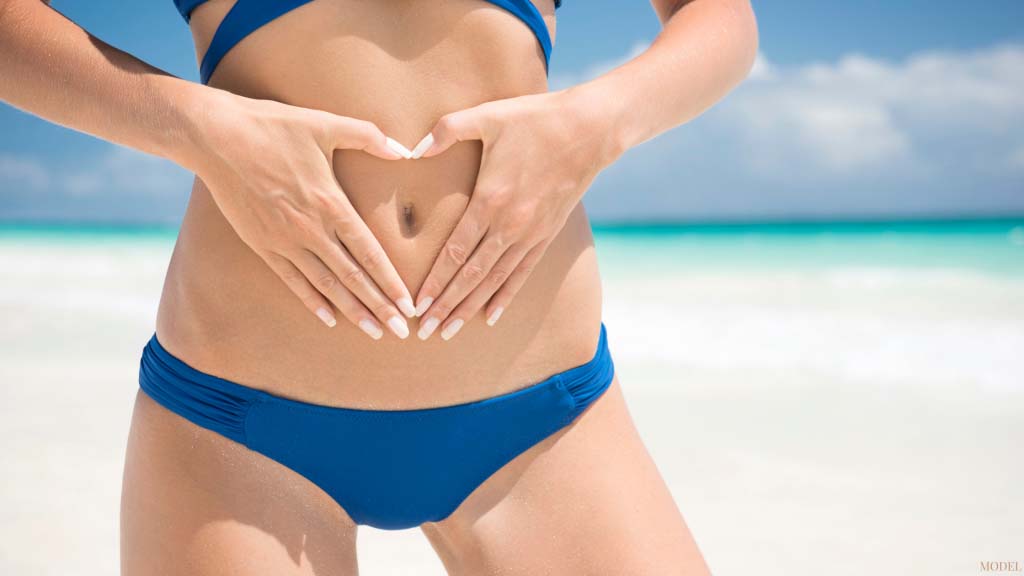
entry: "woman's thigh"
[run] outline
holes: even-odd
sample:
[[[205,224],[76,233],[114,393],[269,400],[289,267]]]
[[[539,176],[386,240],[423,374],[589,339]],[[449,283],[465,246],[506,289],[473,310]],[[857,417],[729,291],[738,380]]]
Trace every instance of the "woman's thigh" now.
[[[439,523],[423,525],[423,529],[452,575],[539,575],[543,574],[696,576],[709,574],[702,556],[669,491],[636,430],[616,376],[608,390],[573,423],[508,464],[475,491],[452,516]]]
[[[356,575],[356,528],[342,509],[321,490],[291,470],[216,433],[200,427],[164,409],[141,390],[137,393],[128,442],[123,480],[121,510],[121,559],[123,576],[180,575],[199,576],[231,574],[240,576],[329,574]]]

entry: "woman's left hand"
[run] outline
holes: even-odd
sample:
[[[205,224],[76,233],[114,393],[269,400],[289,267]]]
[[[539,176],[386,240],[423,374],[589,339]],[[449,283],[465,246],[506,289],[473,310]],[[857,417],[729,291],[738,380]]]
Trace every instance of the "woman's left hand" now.
[[[417,315],[422,317],[418,336],[424,340],[442,323],[442,339],[449,340],[461,326],[486,305],[487,324],[492,326],[520,289],[598,173],[622,153],[612,135],[611,119],[603,116],[598,99],[581,96],[571,89],[491,101],[443,116],[417,149],[429,146],[420,157],[437,156],[458,141],[481,140],[484,146],[476,184],[467,208],[434,263],[417,296]]]

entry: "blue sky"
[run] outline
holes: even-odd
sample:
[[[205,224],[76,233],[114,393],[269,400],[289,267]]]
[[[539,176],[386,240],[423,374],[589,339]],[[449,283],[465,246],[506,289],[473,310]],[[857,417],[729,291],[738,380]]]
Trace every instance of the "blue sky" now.
[[[761,32],[761,55],[751,79],[718,106],[700,118],[633,149],[600,175],[584,199],[593,220],[743,220],[805,218],[855,218],[1024,214],[1024,3],[1017,0],[960,1],[840,2],[754,1]],[[0,219],[178,222],[183,213],[191,176],[171,163],[103,142],[0,105]],[[558,38],[550,66],[553,90],[590,78],[638,52],[657,35],[659,24],[646,0],[566,0],[559,12]],[[53,0],[53,5],[96,36],[174,74],[194,80],[198,78],[189,32],[170,0],[77,2]]]

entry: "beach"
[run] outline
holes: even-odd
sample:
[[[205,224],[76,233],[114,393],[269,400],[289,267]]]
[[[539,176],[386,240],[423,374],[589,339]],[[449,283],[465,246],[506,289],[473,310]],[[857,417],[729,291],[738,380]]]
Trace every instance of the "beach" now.
[[[934,223],[595,227],[609,346],[631,413],[714,574],[959,575],[981,573],[982,561],[1024,561],[1024,459],[1024,221]],[[141,351],[152,332],[164,274],[175,237],[174,229],[146,228],[0,225],[0,556],[0,575],[100,576],[118,573],[118,515],[122,464]],[[445,574],[426,539],[416,530],[389,532],[363,527],[358,536],[361,575]]]

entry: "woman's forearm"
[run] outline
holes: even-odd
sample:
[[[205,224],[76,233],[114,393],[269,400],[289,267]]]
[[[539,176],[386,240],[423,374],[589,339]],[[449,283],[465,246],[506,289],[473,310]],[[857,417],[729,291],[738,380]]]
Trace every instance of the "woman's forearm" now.
[[[724,96],[746,76],[755,61],[758,41],[756,21],[748,0],[696,0],[677,2],[652,0],[665,27],[647,49],[635,58],[594,79],[568,89],[576,106],[589,107],[588,114],[595,118],[603,118],[615,152],[612,157],[696,117]]]
[[[175,77],[99,40],[39,0],[0,0],[0,100],[52,122],[120,144],[167,158],[193,170],[193,161],[199,157],[197,128],[204,112],[203,100],[219,91]]]

